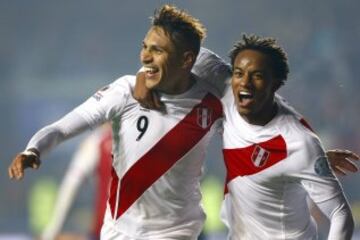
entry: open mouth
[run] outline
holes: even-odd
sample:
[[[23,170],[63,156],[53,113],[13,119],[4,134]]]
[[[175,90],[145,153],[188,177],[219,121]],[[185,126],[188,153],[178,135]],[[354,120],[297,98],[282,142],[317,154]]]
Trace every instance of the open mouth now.
[[[147,76],[151,76],[150,77],[155,75],[155,74],[159,72],[159,69],[155,67],[150,67],[144,66],[143,68]]]
[[[246,106],[250,104],[252,103],[250,102],[252,102],[254,98],[254,94],[250,92],[246,91],[239,91],[238,95],[239,99],[239,104],[242,106]]]

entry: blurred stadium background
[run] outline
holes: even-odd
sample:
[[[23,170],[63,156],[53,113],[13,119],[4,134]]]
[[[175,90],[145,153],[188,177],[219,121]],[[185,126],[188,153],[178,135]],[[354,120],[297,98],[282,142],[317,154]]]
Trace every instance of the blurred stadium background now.
[[[360,93],[360,47],[360,18],[358,14],[360,2],[354,0],[286,1],[253,0],[249,1],[230,0],[218,1],[213,0],[173,1],[106,0],[102,1],[88,0],[65,1],[43,0],[22,1],[18,0],[0,0],[0,110],[1,114],[0,155],[1,160],[0,187],[0,238],[10,239],[8,234],[33,235],[46,219],[56,188],[65,172],[72,153],[84,135],[72,139],[43,158],[43,164],[38,171],[27,171],[25,179],[21,182],[11,182],[7,175],[7,168],[15,154],[23,149],[33,133],[41,127],[57,119],[90,96],[93,92],[122,75],[135,73],[139,67],[139,52],[142,40],[149,26],[149,19],[154,9],[163,3],[170,2],[188,10],[208,27],[208,36],[204,45],[227,59],[227,52],[243,32],[275,37],[288,52],[291,72],[288,82],[280,91],[299,111],[303,113],[322,138],[326,148],[347,148],[360,154]],[[65,226],[65,231],[86,232],[92,193],[91,180],[82,189]],[[360,221],[360,174],[340,178],[352,207],[359,235]],[[206,171],[222,180],[224,176],[224,168],[221,160],[220,141],[217,136],[213,141],[208,153]],[[43,220],[35,212],[43,211]]]

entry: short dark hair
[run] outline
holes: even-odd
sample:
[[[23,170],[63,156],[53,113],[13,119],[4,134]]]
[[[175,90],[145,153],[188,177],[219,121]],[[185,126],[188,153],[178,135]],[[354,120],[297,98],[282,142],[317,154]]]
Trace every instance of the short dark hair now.
[[[202,40],[206,37],[206,29],[200,21],[189,14],[183,10],[181,10],[172,5],[166,4],[160,8],[155,10],[154,15],[151,19],[152,19],[152,25],[160,27],[168,34],[170,38],[174,43],[177,48],[184,51],[189,50],[193,51],[197,55],[200,49]]]
[[[279,46],[274,38],[270,38],[262,37],[254,35],[249,35],[243,34],[242,38],[243,39],[235,43],[229,54],[231,60],[231,64],[233,68],[235,59],[239,53],[245,50],[255,50],[265,54],[270,57],[274,75],[280,81],[276,87],[275,91],[276,90],[285,83],[289,72],[289,68],[287,55],[283,48]]]

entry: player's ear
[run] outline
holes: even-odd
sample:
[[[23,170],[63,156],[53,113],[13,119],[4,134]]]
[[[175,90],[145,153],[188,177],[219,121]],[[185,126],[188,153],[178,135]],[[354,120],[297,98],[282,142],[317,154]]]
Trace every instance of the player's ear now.
[[[194,63],[196,59],[196,58],[195,54],[191,51],[185,51],[183,54],[183,68],[190,69],[192,68]]]

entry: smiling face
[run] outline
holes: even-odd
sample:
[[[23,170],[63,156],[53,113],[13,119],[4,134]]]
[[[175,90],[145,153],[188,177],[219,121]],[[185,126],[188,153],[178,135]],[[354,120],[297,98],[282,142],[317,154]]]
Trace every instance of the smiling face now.
[[[172,93],[178,90],[186,79],[185,72],[183,67],[181,54],[177,52],[174,44],[169,37],[161,27],[152,27],[143,40],[143,45],[140,56],[141,61],[145,70],[145,79],[146,87],[150,89],[155,89],[167,93]]]
[[[263,125],[272,119],[276,112],[276,106],[274,103],[274,99],[275,87],[278,80],[274,76],[272,69],[272,65],[269,57],[263,53],[256,50],[247,49],[240,52],[236,57],[233,65],[232,86],[234,96],[237,109],[240,114],[247,122],[259,125]]]

